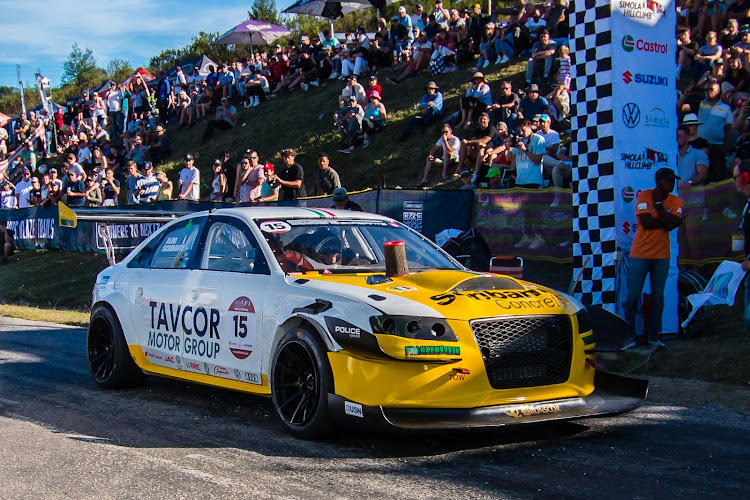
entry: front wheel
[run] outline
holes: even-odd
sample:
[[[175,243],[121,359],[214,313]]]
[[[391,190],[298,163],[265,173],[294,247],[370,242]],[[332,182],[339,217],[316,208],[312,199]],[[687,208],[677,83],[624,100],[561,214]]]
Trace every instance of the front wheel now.
[[[134,362],[130,354],[119,320],[110,308],[100,304],[92,311],[87,338],[87,352],[90,372],[98,386],[108,389],[143,386],[147,381],[147,377]]]
[[[301,328],[294,328],[283,336],[276,349],[273,359],[271,373],[271,387],[274,407],[289,431],[300,438],[311,439],[324,437],[330,431],[327,398],[333,387],[333,379],[325,350],[316,336]]]

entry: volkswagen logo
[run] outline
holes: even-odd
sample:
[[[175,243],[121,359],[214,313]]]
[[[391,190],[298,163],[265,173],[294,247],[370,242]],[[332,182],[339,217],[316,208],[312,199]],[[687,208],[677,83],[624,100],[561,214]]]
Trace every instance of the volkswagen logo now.
[[[640,109],[638,105],[634,103],[628,103],[623,107],[622,112],[622,119],[624,124],[629,128],[635,128],[639,123],[641,118],[641,114]]]

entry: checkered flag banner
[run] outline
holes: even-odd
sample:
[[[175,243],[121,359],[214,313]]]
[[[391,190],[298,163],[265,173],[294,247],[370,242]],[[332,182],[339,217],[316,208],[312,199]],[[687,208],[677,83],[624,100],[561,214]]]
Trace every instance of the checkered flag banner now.
[[[616,247],[614,154],[612,60],[612,20],[610,0],[576,0],[571,6],[570,40],[572,73],[571,92],[572,138],[571,150],[574,161],[572,188],[575,217],[573,222],[574,238],[574,267],[576,276],[583,270],[579,288],[575,290],[576,296],[586,304],[601,305],[614,312],[616,303]]]

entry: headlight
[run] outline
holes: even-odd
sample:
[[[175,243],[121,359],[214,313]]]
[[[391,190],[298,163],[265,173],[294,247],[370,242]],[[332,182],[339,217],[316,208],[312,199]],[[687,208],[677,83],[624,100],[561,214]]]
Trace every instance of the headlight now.
[[[578,325],[578,330],[579,334],[584,333],[592,329],[592,327],[587,310],[584,308],[579,310],[576,314]]]
[[[412,339],[425,340],[433,340],[457,342],[458,338],[445,320],[428,317],[400,316],[383,315],[370,317],[370,323],[372,327],[373,333],[391,335]]]

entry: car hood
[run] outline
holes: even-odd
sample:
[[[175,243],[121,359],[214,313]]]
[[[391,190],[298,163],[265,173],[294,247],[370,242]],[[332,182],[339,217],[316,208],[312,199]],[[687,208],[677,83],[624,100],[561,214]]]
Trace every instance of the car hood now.
[[[288,278],[290,284],[332,293],[364,302],[388,314],[435,316],[461,320],[510,315],[547,314],[573,314],[577,309],[563,294],[537,285],[498,274],[463,271],[440,270],[420,272],[398,277],[387,278],[383,275],[361,274],[325,274],[309,273],[302,276],[292,276]]]

